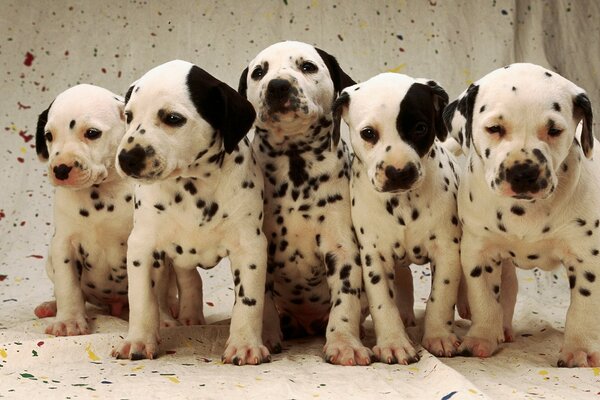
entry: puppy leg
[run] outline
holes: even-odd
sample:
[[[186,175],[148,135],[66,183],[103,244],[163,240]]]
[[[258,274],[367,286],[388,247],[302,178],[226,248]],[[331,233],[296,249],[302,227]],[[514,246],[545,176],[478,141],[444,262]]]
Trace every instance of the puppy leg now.
[[[426,310],[424,333],[422,343],[424,348],[434,355],[442,357],[453,357],[456,353],[460,342],[452,329],[454,318],[454,311],[458,293],[458,289],[462,273],[458,245],[450,237],[444,238],[438,236],[435,246],[430,253],[431,257],[432,287]],[[457,234],[461,232],[453,232]]]
[[[400,313],[404,326],[407,327],[416,326],[416,320],[414,312],[414,290],[412,273],[410,267],[400,267],[395,269],[396,272],[394,281],[395,289],[398,294],[396,297],[396,303]]]
[[[281,353],[282,349],[282,341],[283,337],[278,312],[275,305],[273,292],[274,284],[272,273],[267,270],[265,289],[265,302],[263,314],[263,329],[262,334],[263,344],[268,348],[271,353]]]
[[[164,282],[156,282],[161,279],[168,281],[168,271],[164,264],[154,255],[158,253],[141,230],[134,228],[128,241],[127,268],[129,284],[128,295],[130,311],[129,328],[127,337],[117,348],[113,348],[112,354],[115,358],[137,360],[146,358],[151,359],[158,357],[159,331],[159,308],[154,289],[156,285],[164,285]]]
[[[231,265],[234,281],[235,302],[233,307],[230,330],[230,335],[227,341],[226,348],[222,357],[223,362],[238,365],[251,364],[255,365],[265,362],[270,362],[270,352],[262,343],[262,326],[264,306],[266,267],[266,239],[262,233],[258,237],[254,231],[240,232],[239,236],[244,239],[230,256]],[[253,237],[257,240],[246,240]]]
[[[90,330],[86,319],[85,302],[80,286],[80,278],[77,269],[77,265],[76,254],[71,247],[70,239],[61,235],[57,234],[52,239],[48,262],[53,270],[54,282],[54,289],[56,301],[56,319],[48,325],[45,331],[48,334],[59,336],[71,336],[76,335],[89,334]]]
[[[465,230],[463,234],[461,252],[461,260],[468,289],[468,298],[472,316],[472,325],[458,350],[462,355],[482,357],[489,357],[496,351],[498,344],[504,342],[504,335],[502,327],[503,316],[499,298],[501,272],[499,266],[494,266],[489,257],[479,246],[478,237]]]
[[[514,342],[514,334],[512,326],[512,322],[516,303],[518,288],[518,283],[514,264],[509,260],[503,260],[502,267],[502,272],[501,279],[502,283],[500,295],[500,302],[503,312],[503,327],[505,339],[505,342]]]
[[[461,279],[458,290],[457,309],[459,316],[464,319],[471,320],[471,313],[468,301],[468,295],[467,291],[466,278],[464,274],[461,269]]]
[[[179,302],[178,319],[181,324],[186,325],[202,325],[206,323],[203,313],[203,290],[201,277],[197,269],[176,268],[176,274],[179,297]]]
[[[600,297],[600,284],[597,277],[599,274],[592,271],[600,271],[599,265],[590,260],[584,259],[584,263],[578,263],[574,260],[568,268],[569,281],[571,288],[571,301],[566,320],[564,340],[557,366],[562,367],[600,367],[600,310],[598,306]]]

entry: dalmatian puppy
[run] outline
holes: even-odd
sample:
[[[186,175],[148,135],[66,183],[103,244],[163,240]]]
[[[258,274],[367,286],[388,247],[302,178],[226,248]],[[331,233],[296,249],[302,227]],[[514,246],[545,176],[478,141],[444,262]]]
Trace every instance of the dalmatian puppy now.
[[[571,302],[567,315],[564,340],[558,363],[560,367],[600,367],[600,279],[600,209],[594,206],[600,197],[600,160],[592,131],[592,108],[585,91],[556,73],[536,65],[523,63],[510,65],[492,72],[473,84],[456,100],[446,107],[445,118],[447,127],[461,144],[468,158],[459,189],[458,208],[463,227],[461,258],[467,285],[472,324],[459,350],[465,354],[486,357],[492,355],[505,339],[505,331],[510,329],[514,300],[501,301],[499,295],[505,291],[503,273],[515,268],[551,270],[562,264],[567,270],[571,291]],[[516,297],[516,280],[507,286]],[[579,139],[575,129],[581,121],[583,126]]]
[[[344,89],[334,104],[334,115],[340,115],[348,125],[354,154],[351,179],[352,219],[357,232],[363,267],[363,278],[377,337],[374,353],[381,362],[408,364],[419,358],[406,333],[399,309],[405,305],[396,303],[407,293],[398,293],[397,286],[402,286],[402,271],[408,271],[411,263],[420,265],[430,262],[433,277],[431,294],[427,306],[423,343],[426,349],[438,356],[451,356],[455,354],[460,343],[452,330],[454,311],[461,274],[459,247],[461,233],[456,204],[458,186],[457,165],[454,157],[440,145],[447,135],[441,114],[448,102],[448,95],[436,82],[429,80],[418,80],[402,74],[382,73],[362,83]],[[411,301],[408,313],[413,313]]]
[[[326,341],[324,348],[325,360],[333,364],[352,365],[369,365],[372,353],[360,341],[359,334],[361,319],[361,263],[350,213],[349,176],[349,159],[346,147],[339,135],[339,126],[334,126],[331,107],[337,93],[346,86],[355,83],[342,70],[333,56],[306,43],[288,41],[275,44],[261,51],[243,72],[238,89],[253,105],[257,112],[253,143],[256,156],[265,178],[265,214],[264,229],[269,243],[264,342],[275,352],[281,351],[281,331],[286,338],[325,333]]]
[[[124,133],[124,104],[122,98],[103,88],[82,84],[70,88],[58,95],[49,108],[40,114],[37,125],[36,138],[36,151],[41,161],[48,161],[47,175],[51,184],[55,186],[54,209],[54,221],[55,231],[51,241],[46,269],[50,278],[53,282],[56,301],[42,303],[34,312],[39,317],[57,316],[47,327],[46,333],[59,336],[87,334],[91,332],[86,318],[85,301],[104,307],[109,307],[111,315],[120,316],[127,300],[126,242],[133,223],[133,187],[116,173],[114,162],[117,147]]]
[[[244,138],[256,115],[251,104],[230,87],[189,62],[175,60],[158,66],[148,72],[130,87],[126,97],[127,130],[118,150],[118,168],[120,173],[139,182],[135,189],[134,227],[128,241],[128,272],[130,279],[129,297],[131,313],[128,337],[112,353],[118,358],[154,358],[158,355],[159,332],[159,314],[165,314],[155,300],[152,289],[155,283],[163,278],[165,262],[171,262],[175,268],[182,314],[179,318],[194,319],[201,308],[201,285],[196,268],[210,269],[226,256],[230,259],[235,287],[235,303],[233,307],[229,339],[223,357],[224,362],[238,365],[268,362],[271,356],[261,340],[267,241],[261,229],[263,216],[262,206],[263,180],[248,140]]]

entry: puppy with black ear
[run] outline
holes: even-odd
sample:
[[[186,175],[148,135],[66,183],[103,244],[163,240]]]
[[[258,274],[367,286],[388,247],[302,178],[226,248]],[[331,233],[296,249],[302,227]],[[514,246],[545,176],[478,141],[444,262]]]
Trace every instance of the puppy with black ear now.
[[[82,84],[70,88],[58,95],[49,108],[40,114],[37,125],[36,138],[36,150],[40,160],[48,162],[48,179],[55,188],[54,205],[54,223],[55,231],[50,246],[48,260],[46,265],[48,274],[53,282],[56,301],[44,303],[36,308],[35,313],[38,317],[57,317],[46,329],[46,333],[58,336],[88,334],[90,329],[86,316],[85,301],[110,309],[111,315],[120,316],[127,301],[126,244],[133,223],[133,187],[116,173],[114,163],[117,147],[125,131],[123,99],[107,90],[96,86]]]
[[[600,361],[600,243],[600,160],[596,141],[592,135],[593,117],[591,104],[584,90],[565,78],[538,65],[519,62],[491,72],[473,84],[448,106],[444,114],[450,132],[462,146],[467,158],[458,195],[458,207],[463,226],[461,257],[467,285],[472,324],[459,350],[462,354],[483,357],[491,356],[502,342],[513,340],[512,319],[517,291],[515,268],[552,270],[562,264],[567,270],[571,292],[571,301],[565,325],[565,335],[558,362],[559,367],[600,367]]]
[[[338,92],[354,82],[343,71],[333,56],[306,43],[287,41],[268,46],[255,57],[241,76],[239,90],[255,107],[257,114],[253,147],[265,178],[265,214],[264,229],[269,243],[264,335],[265,344],[276,352],[281,351],[281,336],[290,338],[311,334],[326,334],[325,361],[345,365],[370,365],[371,351],[360,342],[362,278],[358,248],[350,214],[349,173],[349,156],[345,144],[340,140],[339,126],[333,123],[331,106]]]
[[[448,136],[441,116],[449,95],[435,82],[392,73],[384,73],[343,90],[334,105],[334,113],[348,124],[352,146],[355,154],[352,163],[351,191],[352,199],[352,220],[358,233],[363,267],[363,278],[377,337],[374,353],[381,362],[406,364],[417,361],[419,357],[406,333],[401,314],[414,316],[412,306],[401,299],[413,297],[409,264],[430,264],[432,275],[432,287],[426,310],[423,346],[435,356],[454,356],[460,343],[452,329],[454,311],[461,274],[459,248],[461,229],[457,215],[458,166],[454,158],[440,143]],[[411,293],[401,293],[408,289]]]
[[[229,257],[235,285],[235,300],[231,321],[230,334],[223,357],[224,362],[238,365],[257,364],[270,360],[269,352],[262,343],[261,333],[265,285],[267,241],[262,231],[262,211],[263,180],[246,135],[256,115],[251,104],[230,87],[189,62],[175,60],[158,66],[148,72],[130,87],[126,97],[127,131],[119,147],[117,161],[119,172],[138,181],[135,191],[134,227],[128,242],[128,271],[130,279],[129,296],[131,313],[128,337],[112,352],[117,358],[155,358],[158,354],[159,332],[159,316],[167,313],[156,301],[153,288],[163,277],[166,264],[175,266],[180,302],[179,319],[191,324],[199,322],[202,310],[202,284],[196,268],[212,268],[224,257]]]

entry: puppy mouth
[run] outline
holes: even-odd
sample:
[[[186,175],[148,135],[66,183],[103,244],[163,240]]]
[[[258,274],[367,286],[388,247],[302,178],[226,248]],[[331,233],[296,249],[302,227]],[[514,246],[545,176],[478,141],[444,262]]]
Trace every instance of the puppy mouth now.
[[[50,182],[53,186],[74,189],[79,189],[89,187],[95,184],[101,183],[108,177],[108,171],[104,166],[90,167],[77,161],[72,165],[61,164],[57,166],[50,165],[49,172]]]

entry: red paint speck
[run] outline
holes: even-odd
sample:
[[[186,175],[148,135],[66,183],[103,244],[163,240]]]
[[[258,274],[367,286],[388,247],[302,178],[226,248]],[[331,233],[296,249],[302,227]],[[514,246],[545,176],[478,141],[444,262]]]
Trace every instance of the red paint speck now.
[[[0,281],[4,281],[7,277],[7,275],[0,275]]]
[[[119,78],[121,78],[122,74],[121,70],[120,72],[119,70],[117,76]]]
[[[207,300],[206,304],[211,307],[214,307],[214,303],[212,302],[208,302]]]
[[[4,218],[6,215],[3,210],[0,210],[0,220]]]
[[[24,163],[24,159],[21,157],[17,157],[17,161],[20,163]]]
[[[406,50],[403,48],[399,48],[400,52],[404,52]]]
[[[20,226],[24,226],[26,223],[26,221],[21,221]]]
[[[101,69],[102,73],[106,73],[107,72],[106,68],[103,68]]]
[[[28,106],[23,104],[19,101],[18,100],[17,104],[20,110],[21,109],[30,109],[31,107],[32,106]]]
[[[33,139],[33,135],[29,135],[25,132],[27,131],[21,131],[20,130],[19,135],[26,143]]]
[[[167,350],[166,353],[167,355],[176,354],[176,351],[174,350]]]
[[[64,54],[65,56],[69,56],[69,52],[67,49]]]
[[[43,256],[41,255],[33,254],[26,257],[29,258],[43,259]]]
[[[34,59],[35,58],[33,54],[29,52],[27,52],[25,56],[24,65],[29,67],[30,66],[31,66]]]
[[[37,346],[40,347],[44,345],[44,341],[41,341],[37,343]]]

